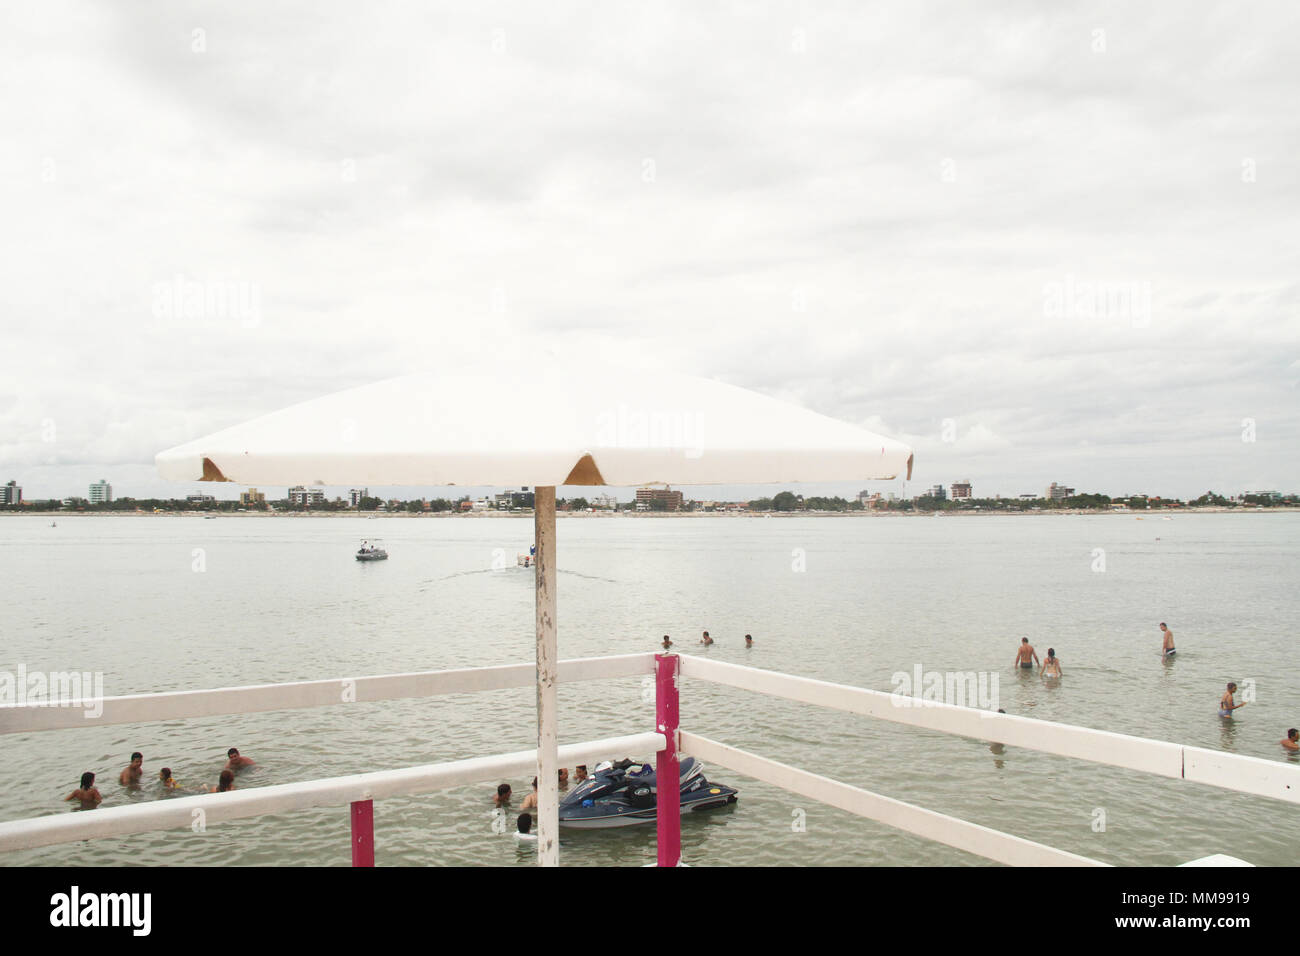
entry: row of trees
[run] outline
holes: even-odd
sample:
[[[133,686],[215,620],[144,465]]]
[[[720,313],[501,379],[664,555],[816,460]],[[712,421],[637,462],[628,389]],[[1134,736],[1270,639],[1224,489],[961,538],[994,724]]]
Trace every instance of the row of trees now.
[[[1183,505],[1183,501],[1138,495],[1120,499],[1092,492],[1059,499],[1035,499],[975,498],[955,500],[924,495],[912,500],[878,500],[876,509],[894,512],[964,511],[969,510],[1016,512],[1028,510],[1107,509],[1118,503],[1137,511]],[[138,499],[123,497],[110,502],[92,504],[84,498],[67,499],[68,503],[55,499],[0,506],[1,511],[29,511],[150,512],[155,510],[217,513],[244,510],[307,512],[343,512],[353,510],[348,501],[324,501],[313,504],[291,504],[285,499],[245,505],[235,499],[195,502],[179,499]],[[801,496],[784,490],[770,498],[759,498],[747,503],[748,510],[756,512],[851,512],[865,510],[862,502],[839,497]],[[453,501],[442,497],[428,501],[414,500],[390,504],[377,497],[361,497],[358,511],[375,512],[383,508],[411,513],[460,511],[468,496]],[[1300,506],[1300,496],[1292,494],[1279,496],[1248,494],[1236,501],[1211,491],[1187,502],[1188,506]],[[586,510],[592,506],[585,497],[557,500],[560,510]],[[668,511],[667,502],[655,498],[648,505],[653,512]],[[619,511],[635,511],[635,501],[619,503]],[[685,501],[682,511],[697,510],[698,503]]]

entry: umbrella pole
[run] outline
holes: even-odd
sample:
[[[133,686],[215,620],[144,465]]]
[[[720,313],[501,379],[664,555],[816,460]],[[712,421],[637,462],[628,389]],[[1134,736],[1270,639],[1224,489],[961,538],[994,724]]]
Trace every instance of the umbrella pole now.
[[[557,661],[555,528],[556,518],[556,490],[554,486],[534,487],[535,535],[536,554],[535,580],[537,702],[538,862],[540,866],[558,866],[558,744],[556,695]]]

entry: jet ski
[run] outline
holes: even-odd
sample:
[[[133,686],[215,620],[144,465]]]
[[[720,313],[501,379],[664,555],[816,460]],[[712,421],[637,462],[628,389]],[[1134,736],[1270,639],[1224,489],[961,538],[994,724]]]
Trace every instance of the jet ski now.
[[[625,759],[612,764],[601,764],[593,774],[561,799],[558,814],[560,826],[576,829],[595,829],[655,822],[657,810],[657,782],[654,764]],[[679,764],[680,809],[682,814],[725,806],[737,802],[736,789],[710,782],[705,778],[703,765],[693,757],[683,757]]]

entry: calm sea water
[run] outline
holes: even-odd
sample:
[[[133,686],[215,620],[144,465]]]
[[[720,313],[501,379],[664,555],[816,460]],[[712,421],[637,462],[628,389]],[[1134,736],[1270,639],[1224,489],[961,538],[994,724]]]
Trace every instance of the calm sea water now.
[[[1287,761],[1277,742],[1300,721],[1300,664],[1289,635],[1300,608],[1300,514],[1152,515],[821,518],[560,519],[559,634],[561,658],[652,651],[667,632],[684,652],[888,691],[896,671],[997,671],[1007,712]],[[532,519],[98,517],[0,518],[0,669],[103,671],[109,695],[531,661],[533,650],[532,572],[491,570],[496,548],[510,561],[532,541]],[[995,756],[987,745],[687,680],[683,689],[683,728],[900,799],[1118,865],[1170,865],[1222,851],[1261,865],[1295,865],[1300,858],[1300,814],[1286,804],[1014,748]],[[214,784],[230,745],[259,761],[240,786],[259,786],[534,747],[532,690],[244,716],[7,736],[0,820],[68,812],[62,798],[92,769],[108,806],[165,798],[151,786],[128,793],[115,780],[133,750],[143,751],[148,781],[166,764],[184,788]],[[685,820],[686,861],[698,865],[981,865],[978,858],[827,808],[718,767],[709,776],[741,789],[736,807]],[[3,864],[349,864],[348,812],[341,808],[269,816],[244,822],[6,854]],[[381,865],[528,865],[535,857],[491,828],[491,784],[376,804],[377,862]],[[639,678],[560,688],[562,742],[650,730],[654,705],[643,702]],[[654,827],[562,835],[562,862],[571,865],[643,864],[654,860]],[[1021,635],[1059,654],[1065,677],[1054,687],[1010,667]],[[1214,714],[1226,681],[1253,682],[1255,700],[1230,724]],[[383,537],[392,556],[386,563],[358,564],[351,555],[362,537]],[[1160,620],[1176,633],[1177,661],[1160,661]],[[694,646],[704,628],[717,640],[710,649]]]

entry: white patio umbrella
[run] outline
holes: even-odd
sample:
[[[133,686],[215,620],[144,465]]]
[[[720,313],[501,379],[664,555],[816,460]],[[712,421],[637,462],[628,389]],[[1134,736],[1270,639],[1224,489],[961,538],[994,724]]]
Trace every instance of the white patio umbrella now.
[[[769,397],[714,381],[674,373],[541,359],[528,362],[503,362],[486,371],[461,370],[393,379],[316,398],[157,454],[156,469],[166,479],[290,485],[521,486],[534,487],[536,547],[536,636],[539,781],[539,863],[558,863],[558,815],[556,710],[555,489],[559,485],[610,486],[782,483],[884,479],[911,474],[912,450],[903,443]]]

